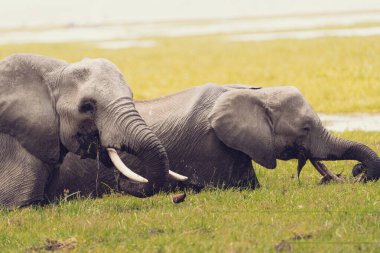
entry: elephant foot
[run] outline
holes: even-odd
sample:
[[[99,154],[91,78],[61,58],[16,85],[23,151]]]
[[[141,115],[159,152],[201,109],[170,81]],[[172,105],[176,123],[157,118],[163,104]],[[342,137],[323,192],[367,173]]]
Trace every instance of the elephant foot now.
[[[332,181],[341,182],[343,182],[343,178],[342,174],[336,174],[330,171],[322,162],[314,160],[310,160],[312,164],[315,168],[322,176],[321,181],[320,179],[320,184],[326,184]]]

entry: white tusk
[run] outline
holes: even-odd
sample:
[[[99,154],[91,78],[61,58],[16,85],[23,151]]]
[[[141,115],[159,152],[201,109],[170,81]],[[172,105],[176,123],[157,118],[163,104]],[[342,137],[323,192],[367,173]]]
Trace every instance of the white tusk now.
[[[181,175],[170,170],[169,171],[169,176],[173,179],[179,181],[185,181],[189,178],[188,177]]]
[[[107,151],[110,158],[116,168],[124,175],[128,178],[134,181],[142,183],[148,183],[148,180],[145,178],[135,173],[131,170],[123,163],[118,154],[116,150],[112,148],[107,148]]]

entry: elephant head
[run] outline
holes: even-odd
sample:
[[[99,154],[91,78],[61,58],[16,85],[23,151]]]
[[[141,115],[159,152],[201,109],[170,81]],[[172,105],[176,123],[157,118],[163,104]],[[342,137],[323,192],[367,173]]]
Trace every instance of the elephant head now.
[[[56,164],[61,162],[67,150],[85,157],[96,157],[97,153],[105,164],[112,162],[125,174],[133,179],[143,182],[147,180],[127,170],[118,157],[117,152],[125,152],[135,155],[149,166],[150,171],[146,175],[148,180],[159,187],[165,183],[169,169],[167,154],[160,142],[137,112],[135,108],[130,89],[117,67],[109,61],[104,59],[85,59],[79,62],[70,64],[64,61],[40,55],[26,54],[18,54],[9,57],[0,62],[0,132],[15,137],[22,146],[32,155],[47,164]]]
[[[323,126],[318,116],[296,87],[272,87],[252,90],[240,89],[224,93],[217,101],[209,117],[210,122],[217,135],[226,145],[245,153],[262,166],[271,169],[275,168],[277,159],[283,160],[298,159],[299,163],[298,168],[298,174],[308,159],[313,162],[324,160],[356,160],[362,162],[367,169],[367,179],[376,181],[380,176],[380,160],[377,154],[368,147],[362,144],[336,137],[328,132]]]

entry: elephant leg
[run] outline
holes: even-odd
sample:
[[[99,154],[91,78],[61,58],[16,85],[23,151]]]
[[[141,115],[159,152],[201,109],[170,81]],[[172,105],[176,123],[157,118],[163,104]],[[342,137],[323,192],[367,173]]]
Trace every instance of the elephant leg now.
[[[60,169],[58,165],[57,167],[52,170],[48,178],[47,179],[47,183],[44,190],[44,202],[46,203],[50,203],[55,202],[60,198],[57,198],[57,187],[59,182],[60,176]]]
[[[253,167],[251,162],[244,167],[244,172],[241,176],[240,180],[238,181],[236,186],[242,189],[256,189],[260,188],[260,184]]]
[[[233,162],[229,170],[231,173],[228,180],[230,182],[225,186],[230,187],[236,187],[242,189],[256,189],[260,187],[260,184],[253,167],[251,158],[248,156],[238,151],[234,150],[230,152],[235,152],[233,155]]]
[[[49,167],[25,150],[14,138],[7,135],[0,134],[0,206],[10,208],[20,207],[43,201],[45,187],[48,177]]]
[[[255,171],[253,167],[252,168],[250,171],[251,174],[249,178],[248,177],[250,187],[252,188],[250,189],[258,189],[260,188],[260,184],[255,172]]]

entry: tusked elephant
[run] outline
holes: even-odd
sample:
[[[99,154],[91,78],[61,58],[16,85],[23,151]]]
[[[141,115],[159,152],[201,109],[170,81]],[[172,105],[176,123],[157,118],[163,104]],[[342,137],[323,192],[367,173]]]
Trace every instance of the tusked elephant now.
[[[200,189],[206,185],[248,187],[254,188],[260,186],[250,160],[252,160],[269,169],[275,169],[277,159],[283,160],[298,159],[298,173],[300,173],[307,160],[310,160],[317,170],[324,176],[334,175],[319,161],[326,160],[356,160],[362,162],[367,169],[366,178],[370,180],[378,179],[380,175],[380,160],[377,154],[365,145],[336,137],[329,133],[323,126],[318,116],[296,87],[280,87],[260,88],[244,85],[222,85],[208,84],[187,89],[181,92],[161,98],[136,102],[136,108],[161,141],[167,151],[172,169],[188,177],[188,181],[179,184]],[[86,195],[100,195],[108,188],[121,190],[136,196],[144,196],[144,186],[113,174],[102,166],[98,169],[98,181],[92,171],[97,164],[89,160],[80,160],[76,155],[69,155],[64,161],[59,182],[60,194],[65,190],[71,193],[76,192]],[[129,155],[125,160],[129,166],[140,173],[148,169],[144,162]],[[162,189],[166,190],[179,185],[172,182]]]
[[[84,157],[98,158],[109,167],[113,164],[124,174],[134,180],[141,182],[149,182],[152,195],[154,187],[161,188],[166,183],[169,170],[169,164],[166,151],[157,137],[149,128],[136,110],[132,97],[132,92],[116,66],[106,59],[87,59],[71,64],[61,60],[35,54],[15,54],[0,61],[0,206],[7,208],[19,207],[50,200],[55,194],[60,165],[69,151]],[[144,178],[125,167],[118,156],[117,152],[134,154],[147,165],[147,171]],[[92,173],[96,173],[95,168],[91,168]]]

